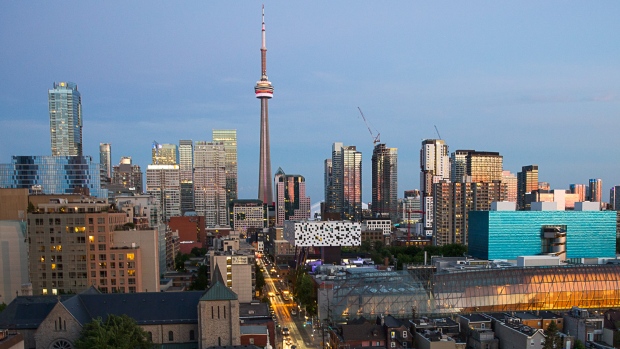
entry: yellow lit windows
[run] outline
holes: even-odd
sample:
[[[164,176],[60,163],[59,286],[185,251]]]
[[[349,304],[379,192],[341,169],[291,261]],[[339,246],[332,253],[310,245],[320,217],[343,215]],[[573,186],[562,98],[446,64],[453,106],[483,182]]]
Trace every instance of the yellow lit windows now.
[[[89,243],[94,243],[94,236],[90,235],[89,238]]]
[[[127,271],[127,275],[130,276],[135,276],[135,271],[134,269],[130,269],[128,270]]]
[[[56,264],[54,263],[51,264],[51,269],[54,270],[56,270]]]
[[[135,256],[135,254],[133,253],[127,253],[127,260],[132,261],[134,260]]]
[[[42,288],[42,293],[43,295],[47,295],[48,294],[48,290],[44,288],[43,290]]]

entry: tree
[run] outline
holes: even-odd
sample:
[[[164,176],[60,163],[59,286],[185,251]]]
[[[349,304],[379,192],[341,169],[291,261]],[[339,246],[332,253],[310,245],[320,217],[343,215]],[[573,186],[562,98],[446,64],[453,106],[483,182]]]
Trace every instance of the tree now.
[[[3,301],[3,303],[0,303],[0,313],[7,307],[7,303],[6,305]]]
[[[191,284],[189,288],[191,290],[206,290],[209,284],[209,280],[207,275],[208,273],[208,267],[204,265],[201,265],[198,269],[196,278]]]
[[[558,328],[555,321],[551,321],[549,325],[545,331],[545,336],[546,336],[544,344],[543,349],[562,349],[562,339],[558,332]]]
[[[578,339],[576,339],[574,349],[586,349],[586,347],[583,342]]]
[[[81,333],[80,337],[75,344],[75,349],[85,349],[89,348],[98,349],[116,348],[123,349],[132,349],[136,348],[143,349],[148,349],[153,347],[152,340],[148,338],[147,333],[140,327],[136,324],[135,320],[124,314],[120,316],[110,315],[104,322],[100,317],[86,324]]]
[[[263,272],[260,271],[260,267],[257,262],[256,264],[255,262],[255,278],[256,284],[255,291],[262,291],[262,290],[265,285],[265,280]]]

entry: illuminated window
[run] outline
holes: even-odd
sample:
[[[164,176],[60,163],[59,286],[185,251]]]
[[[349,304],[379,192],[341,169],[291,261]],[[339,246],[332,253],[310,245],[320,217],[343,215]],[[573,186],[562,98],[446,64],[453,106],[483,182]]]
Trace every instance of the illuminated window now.
[[[48,294],[48,290],[44,288],[43,290],[42,288],[42,293],[43,295],[47,295]]]
[[[127,253],[127,260],[132,260],[130,261],[134,260],[135,257],[134,253]]]
[[[52,294],[55,295],[59,294],[58,293],[58,290],[55,288],[52,289]]]
[[[51,264],[51,269],[54,270],[56,270],[56,264],[54,263]]]
[[[94,236],[90,235],[89,238],[89,243],[94,243]]]

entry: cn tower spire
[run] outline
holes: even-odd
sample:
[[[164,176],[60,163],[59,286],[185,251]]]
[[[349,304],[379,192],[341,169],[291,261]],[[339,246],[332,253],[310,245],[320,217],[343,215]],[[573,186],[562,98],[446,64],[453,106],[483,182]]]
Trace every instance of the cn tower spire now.
[[[268,100],[273,97],[273,87],[268,79],[266,71],[266,38],[264,14],[264,4],[262,10],[262,32],[261,59],[261,77],[255,86],[255,90],[256,98],[260,98],[261,103],[260,140],[259,175],[258,198],[265,204],[272,205],[273,201],[270,153],[269,127],[268,114]]]

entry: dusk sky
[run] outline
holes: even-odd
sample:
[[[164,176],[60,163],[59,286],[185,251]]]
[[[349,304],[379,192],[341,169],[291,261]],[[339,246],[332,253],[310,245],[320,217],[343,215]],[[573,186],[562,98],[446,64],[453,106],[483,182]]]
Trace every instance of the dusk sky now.
[[[357,109],[361,108],[373,130],[388,147],[398,147],[399,198],[405,190],[419,188],[419,153],[422,139],[437,138],[434,124],[452,152],[460,148],[499,152],[504,158],[504,169],[516,173],[525,165],[539,164],[540,181],[550,182],[552,189],[567,189],[570,183],[587,183],[589,178],[603,178],[603,201],[609,201],[609,187],[620,184],[619,164],[620,152],[620,1],[577,2],[555,1],[389,1],[353,1],[317,2],[266,1],[265,6],[267,37],[267,73],[276,91],[269,105],[272,169],[305,176],[309,195],[313,203],[323,200],[323,161],[330,156],[333,142],[355,145],[363,154],[363,200],[370,202],[372,139]],[[112,164],[117,164],[121,156],[129,156],[146,171],[153,141],[178,144],[179,139],[211,140],[211,129],[236,129],[238,134],[239,198],[257,198],[260,104],[252,89],[260,76],[261,2],[157,1],[48,2],[4,1],[0,5],[0,129],[0,163],[10,163],[12,155],[51,155],[47,93],[55,81],[74,81],[82,95],[84,153],[99,161],[98,143],[112,143]]]

